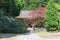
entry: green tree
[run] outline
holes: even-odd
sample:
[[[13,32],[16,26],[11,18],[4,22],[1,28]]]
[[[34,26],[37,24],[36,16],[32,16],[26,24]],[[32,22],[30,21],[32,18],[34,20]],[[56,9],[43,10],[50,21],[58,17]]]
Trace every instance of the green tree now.
[[[8,16],[14,16],[14,17],[16,16],[19,15],[19,13],[21,8],[21,6],[17,4],[17,2],[15,0],[0,0],[0,12],[5,12],[5,14],[3,14]],[[17,5],[16,5],[17,4]],[[18,5],[18,6],[17,5]]]
[[[60,3],[59,1],[56,5],[56,7],[58,10],[58,19],[59,17],[58,23],[59,21],[58,27],[58,31],[60,31]]]
[[[34,0],[16,0],[19,1],[20,4],[23,8],[22,9],[26,10],[29,9],[27,10],[36,9],[43,4],[43,5],[47,5],[46,4],[48,0],[36,0],[38,1]]]
[[[44,25],[47,29],[47,31],[54,31],[58,29],[58,16],[57,9],[55,7],[55,0],[49,0],[46,11],[45,20],[45,25]]]

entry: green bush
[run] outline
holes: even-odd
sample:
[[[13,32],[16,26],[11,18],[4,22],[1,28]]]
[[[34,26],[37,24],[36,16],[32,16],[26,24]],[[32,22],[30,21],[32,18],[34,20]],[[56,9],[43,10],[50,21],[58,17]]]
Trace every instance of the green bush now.
[[[45,21],[45,25],[44,26],[46,27],[47,31],[53,31],[58,30],[58,16],[57,9],[55,7],[55,1],[54,0],[50,0],[48,3],[46,11]]]
[[[19,20],[12,17],[2,16],[0,18],[0,33],[22,33],[26,32],[27,27],[28,27],[27,23],[23,20]]]

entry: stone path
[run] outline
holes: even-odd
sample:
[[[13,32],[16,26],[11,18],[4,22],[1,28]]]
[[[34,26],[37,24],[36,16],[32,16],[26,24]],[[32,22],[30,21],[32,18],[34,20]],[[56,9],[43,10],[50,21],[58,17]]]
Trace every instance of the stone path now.
[[[22,35],[18,35],[16,38],[16,40],[44,40],[38,35],[33,33],[31,34],[26,33],[28,34]]]

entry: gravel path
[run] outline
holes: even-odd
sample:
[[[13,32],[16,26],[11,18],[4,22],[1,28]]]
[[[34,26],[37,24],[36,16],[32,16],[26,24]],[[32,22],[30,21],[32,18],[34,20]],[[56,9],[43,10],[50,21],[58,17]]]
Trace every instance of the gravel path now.
[[[32,34],[27,33],[25,34],[21,34],[23,35],[17,34],[0,34],[0,40],[60,40],[60,35],[59,37],[60,33],[55,34],[57,33],[54,34],[50,34],[52,35],[48,34],[44,35],[45,34],[40,34],[40,35],[32,33]]]
[[[33,33],[31,34],[19,35],[17,36],[16,40],[44,40],[38,35]]]

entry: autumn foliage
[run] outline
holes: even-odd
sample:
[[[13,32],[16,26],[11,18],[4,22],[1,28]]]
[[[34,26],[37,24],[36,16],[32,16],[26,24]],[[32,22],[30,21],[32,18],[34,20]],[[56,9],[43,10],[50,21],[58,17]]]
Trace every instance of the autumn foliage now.
[[[29,18],[27,19],[30,24],[34,24],[37,25],[39,25],[37,24],[42,25],[40,24],[44,22],[45,10],[46,8],[42,6],[40,7],[36,10],[32,10],[30,13],[31,18]]]

